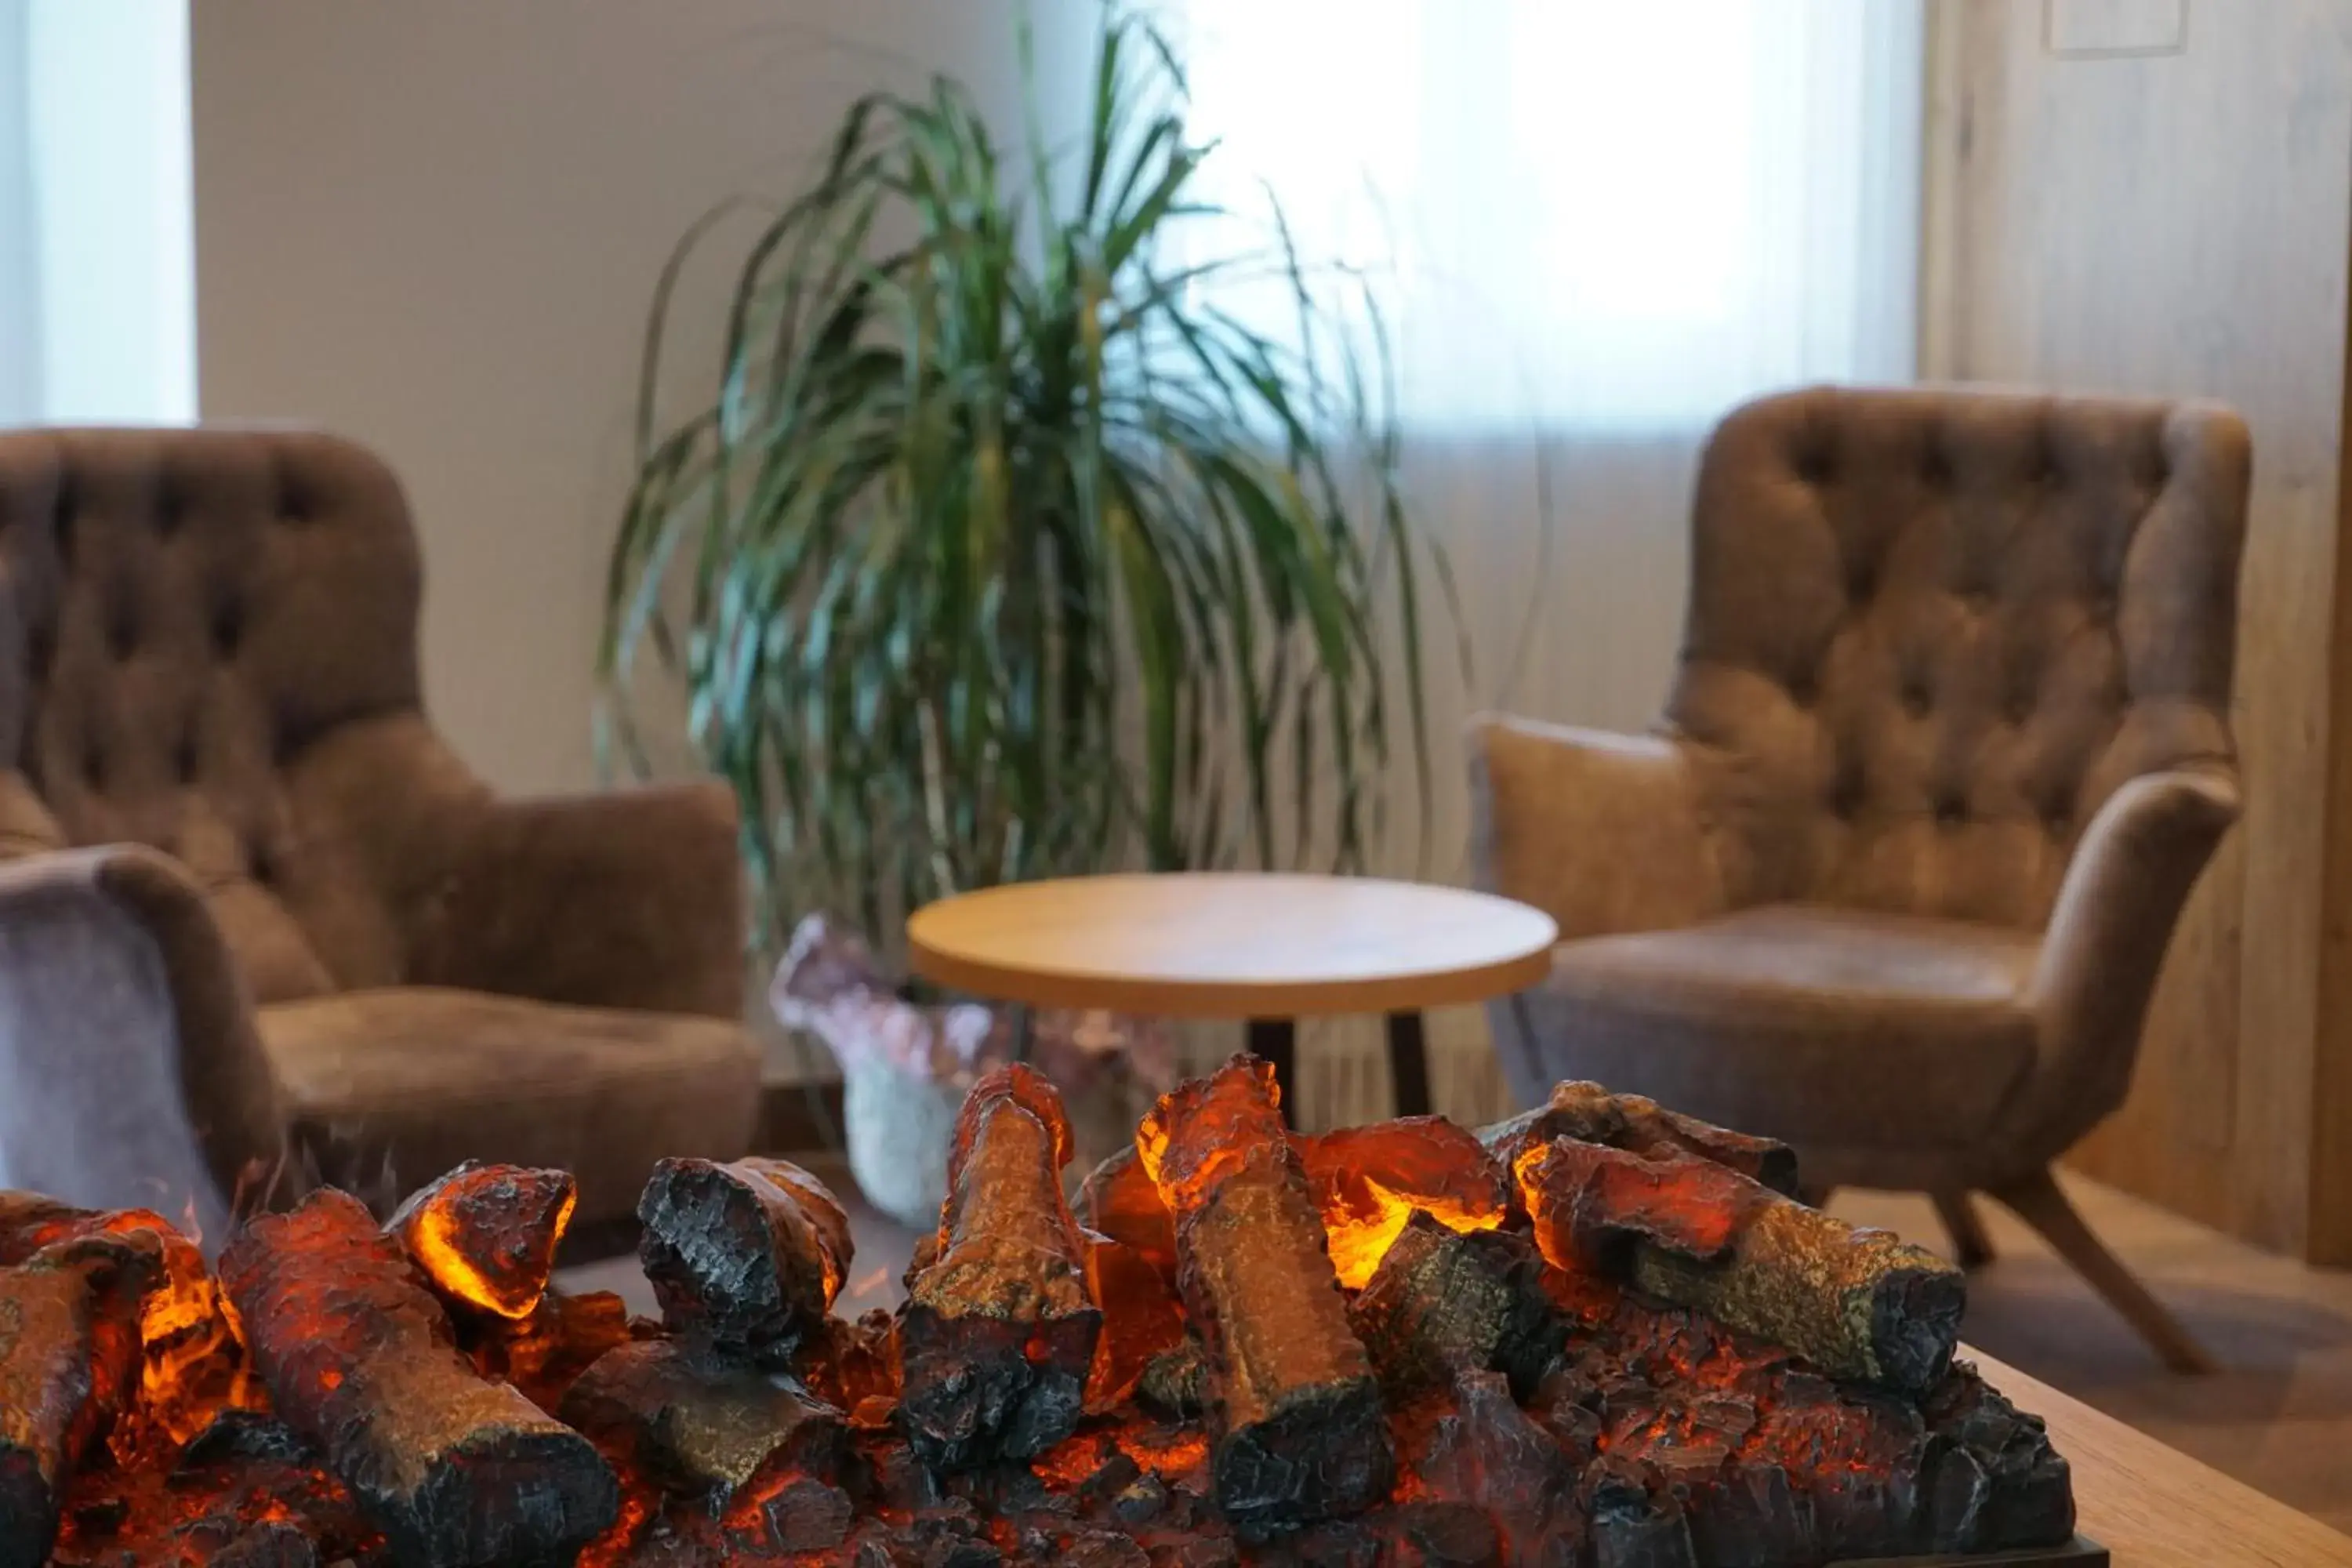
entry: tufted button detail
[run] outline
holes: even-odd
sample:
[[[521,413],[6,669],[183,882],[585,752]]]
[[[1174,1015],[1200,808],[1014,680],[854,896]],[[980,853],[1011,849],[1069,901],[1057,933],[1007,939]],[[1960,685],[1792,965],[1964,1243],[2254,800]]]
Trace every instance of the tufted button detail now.
[[[1797,477],[1807,484],[1818,486],[1827,482],[1833,476],[1834,465],[1832,452],[1826,438],[1810,437],[1801,443],[1792,454],[1791,465]]]
[[[1787,682],[1787,689],[1791,699],[1800,708],[1811,708],[1818,700],[1820,693],[1819,673],[1808,668],[1793,674]]]
[[[1931,705],[1931,696],[1924,679],[1913,678],[1905,680],[1901,689],[1900,700],[1906,712],[1915,718],[1926,716]]]
[[[31,674],[36,681],[46,681],[55,656],[55,633],[52,627],[43,626],[33,631],[28,640],[27,658]]]
[[[1859,763],[1848,763],[1840,767],[1832,783],[1829,803],[1832,814],[1841,820],[1850,822],[1860,815],[1865,797],[1865,782]]]
[[[234,658],[241,644],[244,633],[244,613],[242,607],[233,600],[224,599],[215,606],[211,626],[212,640],[216,653],[223,658]]]
[[[266,845],[256,843],[249,858],[251,872],[255,880],[266,886],[276,883],[280,868],[277,858]]]
[[[1965,800],[1956,793],[1937,796],[1933,807],[1934,816],[1938,825],[1948,828],[1962,825],[1968,818],[1968,811]]]
[[[200,757],[199,749],[194,734],[191,731],[182,735],[174,748],[173,762],[176,776],[184,785],[193,784],[197,776]]]
[[[2071,804],[2063,794],[2053,794],[2044,799],[2038,809],[2038,815],[2046,832],[2053,837],[2062,837],[2070,830],[2072,824]]]
[[[156,502],[155,523],[158,531],[167,537],[175,534],[185,521],[188,507],[188,498],[179,481],[167,479],[159,490]]]
[[[94,740],[88,745],[83,761],[83,775],[93,791],[103,792],[108,783],[109,761],[104,750]]]
[[[138,645],[136,615],[125,605],[118,605],[109,619],[107,635],[110,652],[118,662],[127,661],[136,653]]]
[[[1940,442],[1933,442],[1926,449],[1921,459],[1920,477],[1925,485],[1935,489],[1949,488],[1955,479],[1955,469],[1949,452]]]
[[[2021,687],[2011,692],[2004,703],[2004,715],[2012,726],[2022,726],[2032,718],[2035,706],[2034,694],[2031,689]]]

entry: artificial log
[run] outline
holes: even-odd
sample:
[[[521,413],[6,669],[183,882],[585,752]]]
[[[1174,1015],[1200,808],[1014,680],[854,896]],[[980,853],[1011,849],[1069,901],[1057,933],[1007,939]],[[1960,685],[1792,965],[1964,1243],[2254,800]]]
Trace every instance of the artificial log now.
[[[1293,1139],[1327,1232],[1328,1250],[1341,1287],[1353,1290],[1365,1286],[1412,1215],[1423,1212],[1456,1232],[1492,1229],[1502,1225],[1510,1214],[1512,1192],[1508,1170],[1474,1134],[1442,1118],[1421,1115]]]
[[[1103,1318],[1087,1289],[1085,1248],[1060,1185],[1073,1141],[1058,1094],[1040,1072],[1017,1062],[990,1072],[971,1091],[959,1115],[936,1258],[913,1279],[898,1331],[903,1371],[899,1422],[919,1458],[937,1469],[958,1469],[999,1458],[1031,1458],[1068,1436],[1083,1413],[1086,1386]]]
[[[841,1412],[815,1399],[788,1378],[744,1366],[710,1351],[667,1341],[630,1344],[605,1355],[573,1382],[560,1408],[565,1422],[647,1470],[673,1491],[725,1504],[763,1473],[794,1472],[830,1483],[837,1478],[847,1454],[847,1430]]]
[[[1782,1194],[1794,1197],[1798,1191],[1797,1160],[1793,1150],[1780,1141],[1734,1131],[1662,1107],[1644,1096],[1613,1093],[1590,1081],[1564,1081],[1555,1085],[1545,1105],[1481,1131],[1477,1135],[1507,1167],[1515,1167],[1528,1151],[1564,1137],[1655,1158],[1687,1152],[1727,1167]]]
[[[401,1251],[354,1197],[325,1189],[288,1214],[258,1218],[222,1254],[220,1278],[247,1327],[257,1366],[283,1420],[312,1439],[408,1568],[486,1568],[565,1563],[613,1521],[618,1505],[615,1477],[584,1437],[543,1415],[515,1389],[481,1379],[455,1349],[450,1319]]]
[[[1218,1436],[1212,1457],[1213,1495],[1221,1512],[1242,1534],[1259,1535],[1359,1511],[1388,1494],[1394,1458],[1370,1357],[1352,1331],[1302,1164],[1286,1135],[1272,1065],[1246,1056],[1234,1058],[1212,1077],[1185,1084],[1160,1100],[1138,1131],[1138,1147],[1143,1164],[1175,1217],[1181,1293],[1207,1350]]]
[[[1391,1395],[1408,1395],[1445,1384],[1463,1372],[1499,1372],[1521,1397],[1530,1394],[1565,1338],[1565,1324],[1542,1287],[1542,1258],[1525,1236],[1499,1230],[1456,1231],[1417,1210],[1394,1240],[1368,1285],[1349,1306],[1349,1320]]]
[[[1517,1168],[1523,1197],[1545,1257],[1564,1270],[1602,1269],[1654,1296],[1697,1310],[1733,1328],[1805,1356],[1828,1374],[1916,1394],[1948,1368],[1965,1304],[1965,1278],[1956,1267],[1882,1230],[1859,1229],[1786,1197],[1706,1159],[1677,1152],[1654,1160],[1566,1138],[1524,1153]]]
[[[459,1310],[476,1310],[517,1322],[530,1316],[545,1293],[559,1247],[576,1206],[576,1180],[567,1172],[467,1162],[409,1197],[384,1228],[398,1238],[443,1300]]]
[[[787,1363],[802,1338],[824,1321],[854,1256],[845,1212],[823,1183],[787,1161],[751,1157],[728,1165],[699,1159],[668,1159],[657,1164],[636,1209],[643,1226],[639,1257],[670,1329],[721,1350],[773,1367]]]
[[[0,1568],[37,1568],[47,1560],[58,1527],[66,1489],[76,1468],[104,1436],[137,1389],[142,1345],[138,1327],[141,1298],[160,1278],[163,1258],[152,1239],[92,1235],[54,1243],[17,1267],[0,1269]]]

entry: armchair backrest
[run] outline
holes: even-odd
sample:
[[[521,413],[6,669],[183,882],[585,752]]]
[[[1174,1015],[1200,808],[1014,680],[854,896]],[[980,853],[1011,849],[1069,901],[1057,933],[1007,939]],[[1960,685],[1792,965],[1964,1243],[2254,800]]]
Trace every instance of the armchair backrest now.
[[[1704,792],[1734,902],[1791,899],[2041,928],[2084,824],[2126,779],[2158,769],[2235,765],[2228,716],[2251,447],[2242,421],[2216,406],[1980,391],[1815,389],[1755,401],[1723,420],[1703,458],[1695,500],[1693,574],[1684,649],[1665,721],[1701,748]]]
[[[330,896],[289,802],[289,768],[308,746],[341,724],[418,707],[419,557],[404,500],[391,472],[366,450],[335,438],[289,430],[67,430],[0,433],[0,855],[121,841],[146,844],[179,858],[196,876],[257,995],[266,1001],[330,989],[334,980],[289,907]]]

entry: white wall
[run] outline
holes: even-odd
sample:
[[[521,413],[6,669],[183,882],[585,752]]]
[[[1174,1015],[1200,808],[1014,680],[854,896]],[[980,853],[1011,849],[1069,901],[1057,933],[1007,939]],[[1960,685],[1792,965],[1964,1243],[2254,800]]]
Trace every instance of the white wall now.
[[[320,5],[314,0],[205,0],[194,11],[192,38],[198,296],[205,417],[298,417],[341,430],[383,451],[405,480],[424,538],[427,575],[425,653],[428,703],[459,750],[497,784],[520,790],[591,783],[593,662],[604,554],[629,475],[630,425],[644,310],[675,238],[708,206],[736,192],[791,193],[856,93],[878,85],[917,88],[937,68],[964,77],[1004,124],[1018,124],[1013,0],[430,0]],[[1053,81],[1066,87],[1085,40],[1088,0],[1034,0]],[[720,269],[709,267],[693,283],[716,338]]]

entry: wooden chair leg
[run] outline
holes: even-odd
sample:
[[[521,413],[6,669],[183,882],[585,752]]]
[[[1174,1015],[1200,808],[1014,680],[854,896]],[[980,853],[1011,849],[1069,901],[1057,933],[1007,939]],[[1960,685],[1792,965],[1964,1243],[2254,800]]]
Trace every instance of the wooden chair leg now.
[[[2170,1370],[2186,1374],[2216,1372],[2218,1364],[2149,1291],[2095,1236],[2047,1170],[1990,1193],[2041,1234],[2078,1273],[2135,1329]]]
[[[1992,1261],[1995,1255],[1989,1237],[1966,1190],[1937,1191],[1930,1194],[1937,1214],[1954,1245],[1956,1259],[1963,1269],[1974,1270]]]

